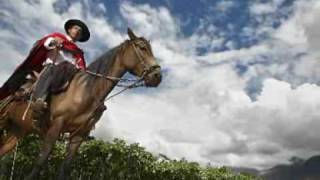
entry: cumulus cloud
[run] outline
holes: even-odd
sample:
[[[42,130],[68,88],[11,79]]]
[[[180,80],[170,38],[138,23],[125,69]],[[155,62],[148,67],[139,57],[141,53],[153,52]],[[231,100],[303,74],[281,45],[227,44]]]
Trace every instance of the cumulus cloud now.
[[[317,18],[320,5],[316,0],[307,4],[298,0],[292,7],[293,13],[277,27],[272,27],[273,21],[269,18],[266,23],[262,20],[258,27],[254,27],[250,23],[244,30],[246,34],[268,32],[268,37],[260,39],[259,43],[243,48],[237,48],[229,41],[230,50],[220,52],[207,52],[200,55],[197,48],[210,46],[209,51],[224,45],[226,39],[216,26],[207,22],[200,23],[200,27],[189,37],[183,35],[179,22],[166,7],[153,7],[147,4],[139,5],[123,1],[118,8],[122,18],[137,34],[151,40],[154,53],[165,70],[164,80],[159,88],[138,90],[122,94],[107,102],[108,109],[93,131],[93,135],[105,139],[116,137],[124,138],[131,142],[138,142],[154,153],[162,153],[172,158],[186,158],[190,160],[217,165],[230,165],[263,168],[282,162],[286,162],[292,156],[307,157],[320,151],[320,147],[317,138],[320,134],[317,130],[319,114],[320,101],[317,53]],[[0,77],[2,83],[27,53],[33,42],[41,36],[54,31],[62,31],[63,22],[69,18],[80,18],[87,22],[92,32],[92,38],[88,43],[81,45],[85,50],[89,62],[105,50],[122,42],[127,36],[120,31],[102,15],[109,10],[102,3],[92,4],[88,1],[80,1],[64,4],[59,1],[52,0],[44,2],[6,1],[0,5],[2,19],[0,33],[0,54],[7,60],[2,62]],[[275,0],[267,4],[252,4],[251,11],[258,19],[266,14],[272,14],[284,1]],[[222,2],[218,7],[226,11],[235,4]],[[88,11],[94,6],[100,10],[96,12]],[[254,88],[255,98],[247,91]]]
[[[215,9],[219,11],[224,12],[228,11],[230,8],[234,6],[234,2],[232,1],[220,1],[220,3],[219,1],[215,7]]]

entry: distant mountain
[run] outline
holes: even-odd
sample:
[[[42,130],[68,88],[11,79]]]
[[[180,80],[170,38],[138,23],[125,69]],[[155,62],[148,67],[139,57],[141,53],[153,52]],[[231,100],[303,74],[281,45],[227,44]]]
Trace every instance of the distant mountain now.
[[[320,180],[320,155],[316,156],[314,156],[308,159],[308,160],[296,162],[290,165],[278,165],[270,169],[260,172],[260,176],[261,176],[267,180]]]
[[[260,171],[256,169],[252,168],[242,167],[226,167],[232,170],[230,171],[234,173],[234,174],[245,173],[246,173],[258,176],[260,173]]]

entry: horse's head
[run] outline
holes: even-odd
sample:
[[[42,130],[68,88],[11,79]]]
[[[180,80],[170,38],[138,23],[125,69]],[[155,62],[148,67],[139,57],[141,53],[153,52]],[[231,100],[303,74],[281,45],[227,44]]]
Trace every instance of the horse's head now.
[[[153,54],[152,49],[149,42],[144,38],[142,37],[138,37],[134,34],[130,28],[128,28],[128,35],[130,39],[128,42],[129,44],[126,49],[124,53],[124,58],[122,63],[128,71],[132,74],[143,78],[145,85],[150,87],[154,87],[158,86],[161,81],[161,68],[159,64],[157,62]]]

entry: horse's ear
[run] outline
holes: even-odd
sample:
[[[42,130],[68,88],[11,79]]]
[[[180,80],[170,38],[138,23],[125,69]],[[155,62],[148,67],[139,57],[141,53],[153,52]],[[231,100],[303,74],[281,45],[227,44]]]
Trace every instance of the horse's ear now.
[[[136,39],[137,37],[129,27],[127,30],[127,31],[129,38],[132,40]]]

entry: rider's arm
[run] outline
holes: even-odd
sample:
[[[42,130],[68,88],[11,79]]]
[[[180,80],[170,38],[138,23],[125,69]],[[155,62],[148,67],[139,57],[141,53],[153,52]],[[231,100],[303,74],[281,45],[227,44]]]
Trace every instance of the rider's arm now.
[[[48,51],[47,55],[47,59],[44,61],[43,65],[52,64],[57,61],[57,56],[59,49],[60,48],[62,47],[63,39],[54,37],[50,37],[46,39],[43,45]]]

